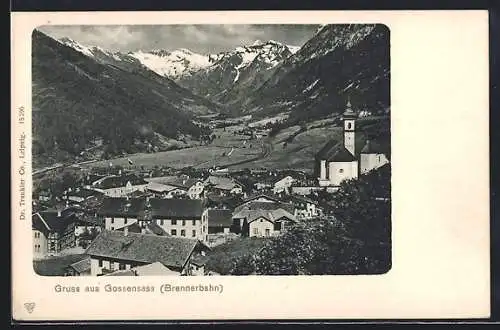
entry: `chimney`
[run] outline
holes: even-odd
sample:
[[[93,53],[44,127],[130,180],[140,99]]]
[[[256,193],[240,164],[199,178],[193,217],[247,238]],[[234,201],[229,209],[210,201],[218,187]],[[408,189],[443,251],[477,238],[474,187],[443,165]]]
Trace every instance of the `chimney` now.
[[[127,226],[125,227],[124,228],[124,236],[128,236],[128,226]]]

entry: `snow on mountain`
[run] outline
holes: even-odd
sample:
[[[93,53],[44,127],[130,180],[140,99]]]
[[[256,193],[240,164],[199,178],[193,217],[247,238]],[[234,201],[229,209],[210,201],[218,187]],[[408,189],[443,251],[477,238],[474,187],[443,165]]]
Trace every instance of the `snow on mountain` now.
[[[190,75],[199,70],[208,67],[211,63],[210,56],[198,54],[186,49],[179,49],[171,52],[164,50],[154,50],[147,52],[140,51],[127,53],[128,55],[133,57],[140,61],[144,66],[157,73],[175,80],[184,75]]]

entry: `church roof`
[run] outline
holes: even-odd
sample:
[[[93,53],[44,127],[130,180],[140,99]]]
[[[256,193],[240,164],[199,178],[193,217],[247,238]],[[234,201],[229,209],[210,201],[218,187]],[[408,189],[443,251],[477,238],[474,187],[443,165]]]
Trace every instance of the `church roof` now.
[[[349,152],[345,147],[342,142],[338,142],[334,140],[330,141],[318,152],[317,157],[318,159],[333,162],[349,162],[356,161],[356,157]]]

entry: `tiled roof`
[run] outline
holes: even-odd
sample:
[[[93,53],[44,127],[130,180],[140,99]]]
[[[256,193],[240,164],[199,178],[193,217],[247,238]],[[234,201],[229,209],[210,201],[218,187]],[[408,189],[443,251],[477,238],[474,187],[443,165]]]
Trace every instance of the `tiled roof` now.
[[[79,189],[78,191],[74,190],[74,191],[67,193],[68,197],[71,196],[85,198],[92,196],[100,196],[105,194],[103,193],[95,190],[89,189]]]
[[[180,188],[184,189],[188,189],[192,186],[196,184],[196,182],[204,182],[200,179],[194,178],[184,178],[180,177],[182,178],[176,178],[169,182],[167,184]]]
[[[274,210],[280,208],[282,208],[291,213],[294,213],[295,206],[293,204],[278,202],[264,202],[254,201],[250,201],[246,203],[239,206],[235,208],[235,212],[239,212],[243,210]]]
[[[91,266],[91,258],[86,258],[84,259],[74,263],[69,266],[79,273],[82,273],[90,270]]]
[[[120,187],[124,187],[129,181],[133,185],[142,185],[147,183],[143,178],[138,176],[134,174],[126,174],[128,175],[114,176],[109,176],[97,181],[95,184],[95,186],[101,189],[108,189]]]
[[[224,190],[231,190],[236,186],[241,187],[242,185],[238,183],[234,180],[230,178],[217,176],[209,176],[205,181],[205,183],[213,186],[214,188]]]
[[[143,216],[146,200],[143,198],[129,198],[129,199],[121,197],[108,197],[103,199],[102,204],[98,211],[98,215],[113,217],[113,216],[120,217],[118,216],[129,217],[139,217]]]
[[[270,211],[263,210],[249,211],[252,213],[249,213],[247,219],[248,223],[249,223],[256,220],[260,218],[264,218],[274,223],[274,222],[283,218],[286,218],[290,220],[295,221],[296,219],[293,215],[286,211],[282,209],[277,209]]]
[[[202,200],[193,199],[160,199],[152,198],[150,200],[151,210],[151,214],[154,219],[173,219],[171,218],[185,219],[200,218],[203,212],[203,204]]]
[[[103,275],[106,276],[137,276],[133,270],[119,270]]]
[[[211,209],[207,211],[208,223],[208,227],[218,227],[231,226],[232,224],[232,214],[231,210],[215,209]]]
[[[160,275],[165,276],[163,275],[172,276],[180,276],[180,272],[171,270],[163,265],[163,264],[159,262],[155,262],[150,264],[134,267],[133,270],[137,276],[158,276]]]
[[[121,232],[117,231],[103,230],[90,245],[86,251],[87,255],[113,258],[123,260],[148,263],[161,262],[164,266],[169,267],[182,268],[185,264],[188,258],[197,244],[200,244],[198,240],[176,237],[145,234],[130,233],[126,236]]]
[[[146,189],[151,191],[161,193],[168,192],[173,190],[178,189],[178,187],[171,185],[167,185],[155,182],[149,182],[147,186],[146,185]]]

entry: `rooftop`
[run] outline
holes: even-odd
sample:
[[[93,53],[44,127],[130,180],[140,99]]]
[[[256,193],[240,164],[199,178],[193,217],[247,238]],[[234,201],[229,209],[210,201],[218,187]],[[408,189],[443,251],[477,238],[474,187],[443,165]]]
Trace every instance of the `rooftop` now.
[[[32,214],[32,228],[38,230],[42,232],[62,232],[71,224],[76,222],[77,220],[75,213],[71,212],[59,212],[55,210],[46,210],[44,211],[40,211]]]
[[[121,232],[117,231],[103,230],[90,245],[86,251],[86,254],[93,256],[107,257],[116,259],[147,263],[161,262],[166,267],[182,268],[196,246],[201,243],[197,240],[185,238],[147,234],[130,233],[126,236]]]
[[[232,224],[232,214],[231,210],[217,209],[211,209],[207,211],[208,221],[208,226],[211,227],[216,227],[231,226]]]
[[[203,204],[202,200],[194,199],[162,199],[152,198],[150,200],[151,210],[151,214],[154,219],[169,219],[173,218],[184,219],[201,218],[203,211]]]
[[[113,197],[107,197],[103,199],[101,206],[98,211],[98,215],[113,217],[114,216],[118,217],[121,216],[140,217],[144,215],[144,212],[146,201],[144,198],[135,198]]]

